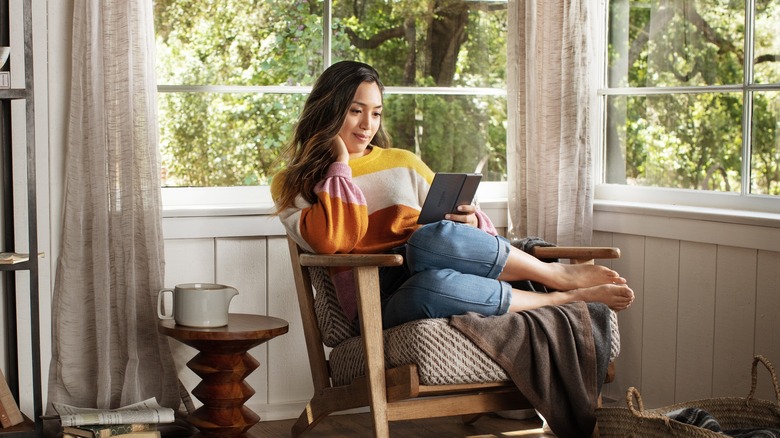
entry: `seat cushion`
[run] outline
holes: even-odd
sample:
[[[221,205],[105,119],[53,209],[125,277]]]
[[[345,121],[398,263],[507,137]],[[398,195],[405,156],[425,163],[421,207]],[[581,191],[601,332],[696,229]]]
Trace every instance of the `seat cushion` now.
[[[384,331],[385,359],[387,369],[406,364],[417,364],[421,385],[435,385],[508,381],[509,377],[504,370],[459,331],[451,326],[445,318],[412,321]],[[365,368],[362,341],[360,337],[354,337],[342,342],[330,352],[330,365],[334,386],[348,384],[356,377],[364,374]]]

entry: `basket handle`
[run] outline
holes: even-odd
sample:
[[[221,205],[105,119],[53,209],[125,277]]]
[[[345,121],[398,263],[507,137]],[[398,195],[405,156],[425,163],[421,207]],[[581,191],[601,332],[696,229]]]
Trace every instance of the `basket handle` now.
[[[626,397],[626,402],[629,410],[636,416],[641,416],[641,412],[645,410],[644,409],[643,401],[639,392],[637,388],[631,387],[627,390]],[[639,408],[635,407],[634,402],[638,403],[637,404]]]
[[[626,396],[626,402],[629,410],[635,417],[657,419],[662,419],[667,426],[668,426],[670,419],[669,417],[664,415],[651,413],[644,410],[644,404],[640,393],[638,389],[634,387],[630,387],[627,391]]]
[[[753,360],[752,367],[752,373],[751,389],[747,397],[748,402],[753,399],[757,383],[757,365],[759,361],[765,366],[770,373],[772,382],[775,391],[776,401],[780,407],[780,385],[778,385],[778,379],[774,368],[768,359],[762,355],[756,355]]]
[[[667,428],[671,427],[670,424],[672,420],[668,415],[658,414],[647,411],[645,411],[645,406],[642,401],[642,397],[639,393],[639,390],[631,386],[626,393],[626,403],[631,414],[639,418],[644,418],[663,421]],[[638,406],[633,406],[635,401]]]

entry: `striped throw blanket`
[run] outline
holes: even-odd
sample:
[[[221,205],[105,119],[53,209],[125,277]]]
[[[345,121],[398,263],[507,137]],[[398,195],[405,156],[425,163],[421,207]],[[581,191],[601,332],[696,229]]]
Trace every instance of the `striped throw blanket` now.
[[[720,424],[716,418],[705,410],[698,408],[684,408],[669,412],[665,415],[676,421],[705,429],[731,437],[740,438],[780,438],[780,429],[770,429],[764,428],[723,430]]]

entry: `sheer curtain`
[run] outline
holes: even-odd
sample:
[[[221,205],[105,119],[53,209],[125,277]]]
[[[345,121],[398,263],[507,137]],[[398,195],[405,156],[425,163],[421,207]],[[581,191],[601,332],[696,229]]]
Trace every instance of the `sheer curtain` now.
[[[66,403],[86,407],[113,408],[155,396],[162,405],[178,409],[181,401],[177,376],[167,339],[158,335],[156,328],[156,295],[163,282],[163,245],[161,227],[160,161],[158,149],[152,0],[74,0],[70,113],[66,157],[62,246],[56,273],[52,311],[52,360],[50,368],[48,401]]]
[[[561,245],[589,245],[592,233],[592,207],[593,197],[591,145],[592,131],[590,111],[595,102],[591,92],[592,69],[589,63],[592,57],[589,10],[589,0],[563,0],[559,1],[531,0],[521,1],[509,0],[508,98],[509,114],[517,114],[509,119],[508,173],[510,237],[538,236]]]

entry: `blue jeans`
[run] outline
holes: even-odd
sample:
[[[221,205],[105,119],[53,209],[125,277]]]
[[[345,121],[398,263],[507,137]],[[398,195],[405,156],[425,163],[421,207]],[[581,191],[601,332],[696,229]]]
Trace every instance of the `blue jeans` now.
[[[379,272],[382,287],[383,327],[388,328],[416,319],[448,317],[469,312],[475,312],[485,315],[499,315],[508,312],[511,295],[511,287],[508,283],[497,280],[505,265],[510,251],[510,242],[499,236],[492,236],[479,229],[463,224],[446,220],[426,225],[415,231],[405,245],[405,269],[384,269]]]

